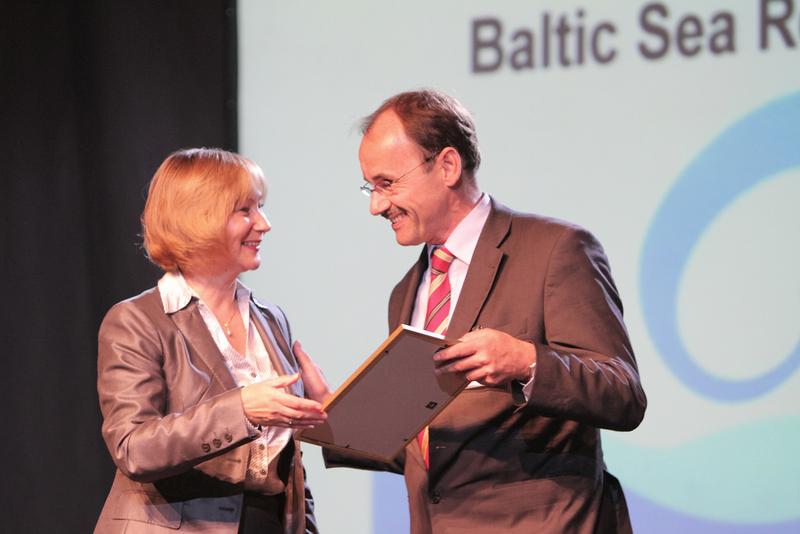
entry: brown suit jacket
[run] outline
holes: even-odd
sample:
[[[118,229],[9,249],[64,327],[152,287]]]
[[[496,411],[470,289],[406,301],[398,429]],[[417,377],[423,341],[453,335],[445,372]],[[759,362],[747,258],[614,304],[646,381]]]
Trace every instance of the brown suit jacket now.
[[[247,444],[258,435],[247,426],[239,391],[194,302],[169,316],[164,313],[157,287],[116,305],[106,315],[99,332],[98,391],[103,419],[102,434],[117,469],[113,484],[95,528],[96,533],[194,532],[235,534],[238,530],[249,451]],[[298,443],[291,441],[279,459],[278,472],[286,484],[286,533],[316,532],[311,494],[306,485]],[[251,300],[250,312],[279,375],[297,371],[297,364],[290,349],[291,335],[285,316],[279,308]],[[294,395],[304,396],[300,381],[291,388]]]
[[[647,404],[622,316],[622,306],[601,246],[591,234],[576,226],[556,220],[514,212],[492,200],[491,213],[482,231],[448,330],[448,337],[457,338],[475,328],[494,328],[535,344],[538,356],[532,395],[526,404],[519,385],[502,388],[465,389],[430,425],[430,470],[426,471],[417,445],[413,440],[393,465],[381,465],[326,452],[328,466],[344,465],[403,471],[408,489],[412,534],[468,532],[472,534],[507,533],[614,533],[631,531],[623,493],[617,480],[605,471],[598,429],[631,430],[640,423]],[[428,262],[424,249],[419,260],[393,290],[389,304],[389,328],[410,321],[418,286]]]

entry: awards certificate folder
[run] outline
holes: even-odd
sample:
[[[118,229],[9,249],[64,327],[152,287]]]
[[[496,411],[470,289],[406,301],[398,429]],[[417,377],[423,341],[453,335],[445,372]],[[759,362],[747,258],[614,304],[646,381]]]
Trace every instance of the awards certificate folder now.
[[[455,343],[439,335],[401,324],[323,405],[329,417],[324,424],[298,432],[297,437],[303,441],[384,461],[392,461],[407,443],[442,410],[468,383],[462,378],[452,374],[437,377],[434,372],[433,356],[439,350]]]

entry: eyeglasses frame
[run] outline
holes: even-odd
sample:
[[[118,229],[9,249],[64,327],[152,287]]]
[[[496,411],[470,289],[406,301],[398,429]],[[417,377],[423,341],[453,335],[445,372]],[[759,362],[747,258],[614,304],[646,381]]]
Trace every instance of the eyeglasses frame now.
[[[376,192],[383,195],[390,194],[391,192],[390,188],[402,179],[408,176],[424,165],[429,163],[435,160],[442,151],[438,151],[422,160],[420,163],[391,181],[389,185],[385,187],[372,184],[366,180],[359,188],[362,193],[369,198],[371,198],[372,194]]]

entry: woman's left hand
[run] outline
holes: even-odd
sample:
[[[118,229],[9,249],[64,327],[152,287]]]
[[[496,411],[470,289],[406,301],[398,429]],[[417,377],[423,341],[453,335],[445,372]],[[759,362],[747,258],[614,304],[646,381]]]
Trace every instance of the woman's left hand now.
[[[305,391],[307,397],[320,403],[322,403],[330,397],[332,393],[321,370],[306,352],[304,351],[300,342],[296,340],[293,345],[292,349],[296,359],[300,367],[300,373],[302,378]]]

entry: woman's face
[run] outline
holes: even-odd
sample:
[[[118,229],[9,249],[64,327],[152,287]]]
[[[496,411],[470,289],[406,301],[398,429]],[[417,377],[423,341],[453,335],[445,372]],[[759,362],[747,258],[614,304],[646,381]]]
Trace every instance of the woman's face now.
[[[261,261],[259,250],[263,235],[272,228],[262,209],[263,205],[260,198],[254,195],[246,201],[237,205],[226,223],[225,236],[226,251],[225,258],[229,268],[238,274],[245,271],[257,269],[260,265]]]

